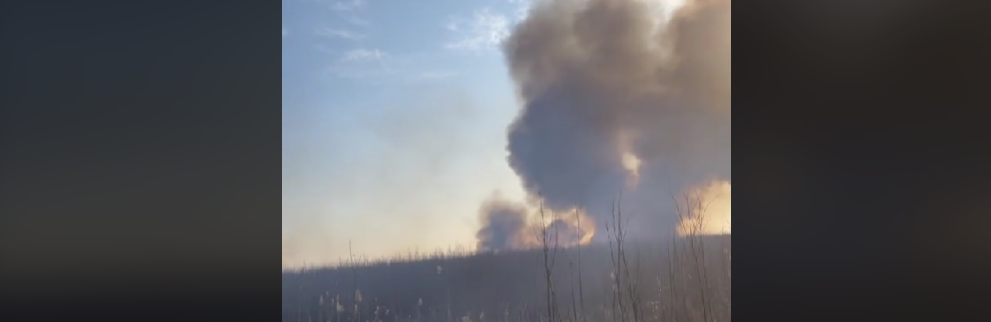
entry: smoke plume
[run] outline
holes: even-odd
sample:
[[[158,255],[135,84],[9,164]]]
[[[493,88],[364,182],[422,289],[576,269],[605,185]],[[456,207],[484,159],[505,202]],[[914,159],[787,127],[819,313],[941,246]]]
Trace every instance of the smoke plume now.
[[[570,246],[588,243],[594,234],[594,225],[584,212],[574,209],[569,212],[568,216],[560,215],[551,216],[546,211],[542,217],[539,210],[532,211],[533,207],[504,200],[494,196],[483,204],[480,215],[483,221],[483,227],[477,234],[477,251],[494,251],[538,247],[542,245],[542,240],[546,237],[549,244],[563,246]]]
[[[524,206],[493,198],[485,203],[482,207],[481,213],[484,227],[477,233],[478,244],[477,249],[482,251],[511,249],[525,247],[536,241],[526,228],[529,227],[527,210]]]
[[[508,132],[508,163],[521,179],[528,194],[542,201],[553,212],[564,212],[576,208],[585,210],[596,223],[604,223],[610,217],[613,204],[622,192],[624,209],[633,212],[631,234],[644,236],[676,231],[677,224],[674,195],[696,186],[707,186],[711,181],[730,183],[730,0],[689,0],[666,21],[659,18],[659,1],[611,0],[557,1],[535,1],[527,18],[518,25],[504,45],[508,66],[524,105]],[[489,212],[482,232],[501,231],[505,237],[515,234],[502,231],[519,228],[518,221],[490,220],[499,216]],[[499,207],[487,210],[504,211]]]

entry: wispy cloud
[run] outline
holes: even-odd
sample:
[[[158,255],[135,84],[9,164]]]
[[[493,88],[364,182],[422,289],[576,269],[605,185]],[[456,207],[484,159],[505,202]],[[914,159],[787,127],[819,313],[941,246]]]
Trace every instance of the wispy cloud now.
[[[352,15],[348,16],[342,15],[341,17],[344,21],[348,23],[356,26],[363,27],[370,25],[370,22],[362,18],[356,16],[352,14]]]
[[[381,61],[390,58],[390,55],[378,49],[357,49],[346,52],[341,58],[342,60],[347,61]]]
[[[348,30],[343,29],[327,28],[317,28],[313,31],[315,35],[324,37],[339,38],[349,40],[359,40],[367,37],[363,34],[359,33]]]
[[[340,78],[359,80],[370,80],[375,81],[392,77],[396,73],[391,66],[401,62],[398,58],[393,56],[386,52],[378,49],[372,49],[360,48],[347,51],[341,54],[329,69],[331,73]]]
[[[341,53],[328,70],[336,77],[368,84],[382,85],[387,84],[407,84],[420,83],[444,80],[456,76],[453,72],[428,68],[420,62],[417,55],[395,55],[379,49],[365,48],[358,48]]]
[[[332,3],[331,9],[335,11],[354,11],[363,8],[367,4],[367,0],[351,0],[349,1],[337,1]]]
[[[506,0],[514,6],[513,19],[513,24],[515,24],[525,20],[529,13],[530,8],[532,4],[532,0]]]
[[[325,54],[335,54],[339,52],[339,51],[329,46],[322,44],[317,43],[319,44],[314,44],[313,47],[314,49]]]
[[[446,71],[427,71],[417,75],[412,79],[415,81],[433,81],[447,79],[456,76],[457,74],[456,72]]]
[[[455,34],[456,40],[444,44],[445,48],[458,51],[478,52],[497,48],[510,34],[510,23],[505,15],[493,12],[488,8],[484,8],[475,11],[471,18],[467,19],[460,17],[454,17],[450,19],[445,26],[449,31]]]
[[[360,16],[360,12],[364,11],[370,2],[367,0],[299,0],[301,1],[317,5],[323,9],[328,9],[334,12],[335,15],[348,24],[359,27],[364,27],[370,25],[370,22]]]

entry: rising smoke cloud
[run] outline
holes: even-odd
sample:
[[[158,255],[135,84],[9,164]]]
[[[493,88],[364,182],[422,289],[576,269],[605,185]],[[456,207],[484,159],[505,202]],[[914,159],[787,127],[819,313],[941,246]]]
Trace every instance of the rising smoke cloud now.
[[[577,209],[572,209],[565,215],[549,216],[547,211],[541,217],[540,210],[525,204],[508,201],[497,195],[492,197],[483,204],[480,213],[483,223],[483,228],[477,232],[477,251],[497,251],[537,247],[541,245],[543,238],[547,238],[548,242],[562,246],[570,246],[588,243],[595,234],[595,226],[585,213]]]
[[[494,198],[483,204],[480,214],[484,223],[483,227],[477,234],[478,243],[477,249],[482,251],[511,249],[527,247],[536,242],[536,238],[529,234],[530,223],[527,208],[522,205]]]
[[[598,224],[608,221],[615,198],[622,192],[623,201],[634,214],[630,234],[646,236],[675,231],[679,223],[671,213],[677,204],[672,196],[691,187],[730,182],[730,0],[689,0],[665,23],[658,17],[660,2],[643,0],[535,1],[528,18],[520,23],[503,46],[508,66],[523,102],[523,108],[508,130],[508,163],[520,178],[528,194],[556,213],[581,208]],[[501,217],[511,215],[518,219],[519,213],[488,205],[483,210],[483,227],[478,237],[480,245],[512,237],[519,221]]]

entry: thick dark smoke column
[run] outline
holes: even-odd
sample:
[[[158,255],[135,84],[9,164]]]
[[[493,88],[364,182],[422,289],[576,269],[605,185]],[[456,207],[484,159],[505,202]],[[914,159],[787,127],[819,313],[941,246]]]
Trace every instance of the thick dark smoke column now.
[[[671,194],[709,180],[730,180],[730,0],[691,0],[666,24],[659,24],[657,10],[646,0],[599,0],[561,1],[536,1],[529,17],[516,28],[504,47],[510,70],[526,105],[509,130],[509,163],[522,180],[528,193],[542,198],[549,208],[560,212],[575,207],[583,208],[600,224],[606,222],[613,202],[622,190],[626,190],[624,200],[641,219],[644,234],[675,227],[667,213]],[[623,153],[635,155],[641,162],[638,187],[632,192],[627,185],[632,174],[623,162]],[[499,221],[497,228],[489,227],[482,231],[510,228],[514,225]]]

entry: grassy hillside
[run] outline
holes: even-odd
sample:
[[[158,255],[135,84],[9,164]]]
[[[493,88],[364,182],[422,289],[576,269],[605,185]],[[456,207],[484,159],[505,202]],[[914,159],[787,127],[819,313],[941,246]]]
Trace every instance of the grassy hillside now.
[[[282,297],[283,321],[505,321],[730,321],[731,293],[731,236],[686,237],[660,242],[617,242],[564,249],[551,247],[522,251],[474,254],[458,253],[423,256],[375,262],[356,261],[354,265],[331,268],[283,270]]]

